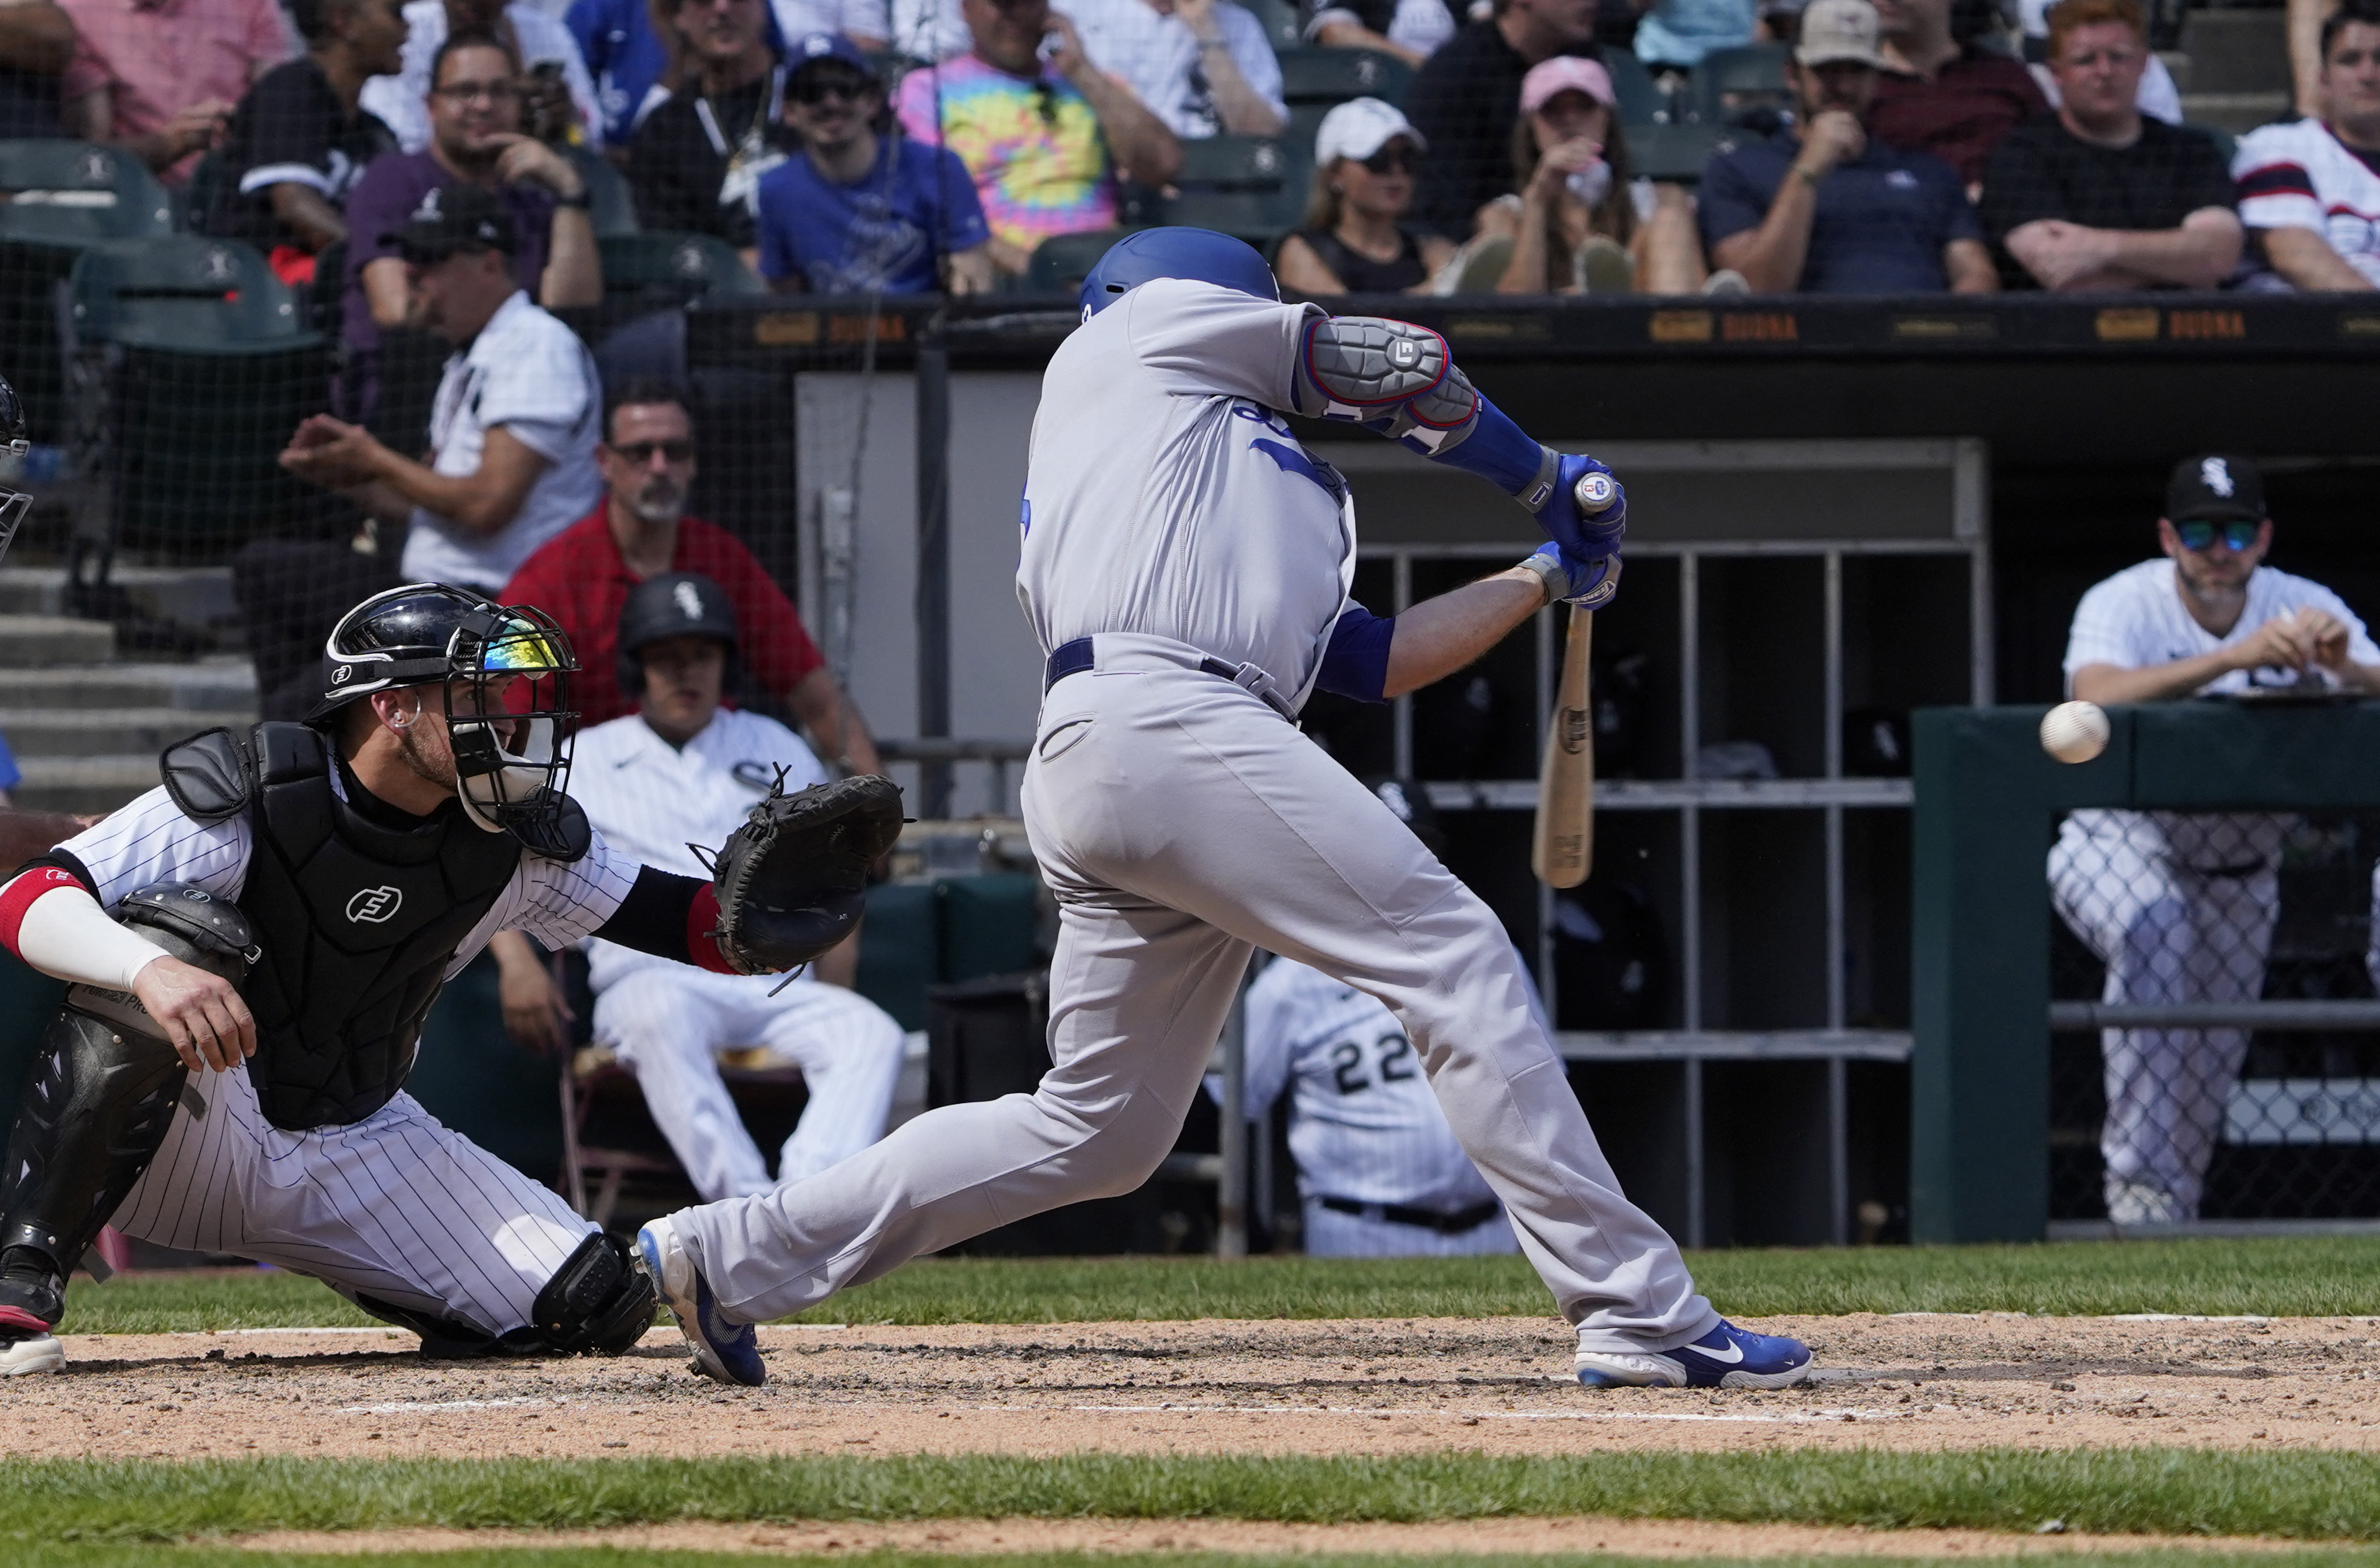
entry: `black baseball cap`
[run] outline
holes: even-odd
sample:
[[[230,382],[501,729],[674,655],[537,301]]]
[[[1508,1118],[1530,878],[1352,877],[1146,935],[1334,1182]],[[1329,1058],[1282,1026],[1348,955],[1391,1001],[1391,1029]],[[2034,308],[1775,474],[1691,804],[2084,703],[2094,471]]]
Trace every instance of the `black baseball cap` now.
[[[512,215],[493,191],[476,185],[459,183],[430,189],[401,227],[379,237],[381,244],[395,248],[406,261],[428,264],[465,250],[492,249],[514,255],[519,247]]]
[[[2185,458],[2175,467],[2168,482],[2166,517],[2168,521],[2262,521],[2266,515],[2260,477],[2252,461],[2238,456],[2208,454]]]

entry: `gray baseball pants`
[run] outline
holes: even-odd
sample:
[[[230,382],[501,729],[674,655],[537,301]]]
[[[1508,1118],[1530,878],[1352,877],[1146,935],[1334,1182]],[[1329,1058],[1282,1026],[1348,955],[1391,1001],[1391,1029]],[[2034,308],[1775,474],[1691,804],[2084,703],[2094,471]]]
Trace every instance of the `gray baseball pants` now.
[[[672,1216],[722,1306],[735,1317],[761,1321],[797,1311],[918,1256],[1058,1205],[1135,1190],[1172,1149],[1256,944],[1313,966],[1385,1001],[1410,1036],[1456,1136],[1508,1209],[1518,1241],[1588,1350],[1662,1350],[1705,1334],[1718,1321],[1666,1232],[1622,1196],[1547,1036],[1532,1016],[1521,965],[1500,922],[1369,791],[1253,694],[1195,668],[1196,653],[1155,638],[1100,638],[1098,668],[1064,678],[1047,694],[1022,796],[1029,836],[1062,914],[1050,983],[1050,1071],[1034,1093],[929,1111],[860,1153],[809,1179]]]

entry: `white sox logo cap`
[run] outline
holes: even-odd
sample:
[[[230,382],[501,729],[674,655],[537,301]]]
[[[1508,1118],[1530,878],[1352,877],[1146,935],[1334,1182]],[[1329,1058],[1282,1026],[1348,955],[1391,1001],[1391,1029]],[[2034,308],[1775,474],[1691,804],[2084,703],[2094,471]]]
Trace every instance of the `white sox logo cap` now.
[[[359,890],[348,900],[346,911],[347,918],[354,923],[384,923],[397,913],[402,902],[402,891],[395,886],[383,885]]]

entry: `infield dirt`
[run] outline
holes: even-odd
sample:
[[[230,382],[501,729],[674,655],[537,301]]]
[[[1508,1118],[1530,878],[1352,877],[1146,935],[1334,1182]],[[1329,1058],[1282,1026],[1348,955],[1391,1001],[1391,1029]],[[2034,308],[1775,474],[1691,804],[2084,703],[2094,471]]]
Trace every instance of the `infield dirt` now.
[[[1582,1391],[1570,1379],[1570,1334],[1553,1319],[1099,1323],[1003,1326],[773,1328],[761,1332],[770,1385],[735,1391],[693,1377],[676,1332],[661,1329],[620,1359],[424,1361],[410,1336],[373,1329],[68,1337],[66,1372],[12,1381],[0,1423],[12,1453],[184,1458],[242,1453],[611,1456],[651,1454],[1146,1452],[1387,1453],[1456,1449],[1508,1453],[1643,1449],[2093,1447],[2131,1444],[2380,1451],[2380,1321],[2366,1319],[2212,1320],[1912,1315],[1761,1319],[1755,1326],[1807,1339],[1826,1374],[1817,1386],[1783,1392]]]

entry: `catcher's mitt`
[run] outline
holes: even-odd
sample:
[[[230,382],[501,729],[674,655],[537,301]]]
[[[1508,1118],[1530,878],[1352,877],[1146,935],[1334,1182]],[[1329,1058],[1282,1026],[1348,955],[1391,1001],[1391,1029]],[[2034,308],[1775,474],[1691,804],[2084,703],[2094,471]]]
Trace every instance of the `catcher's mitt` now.
[[[780,973],[814,960],[847,936],[859,920],[868,869],[896,843],[903,820],[900,789],[884,776],[861,775],[785,795],[780,779],[715,856],[712,884],[720,909],[720,928],[713,933],[722,955],[738,972],[749,975]]]

